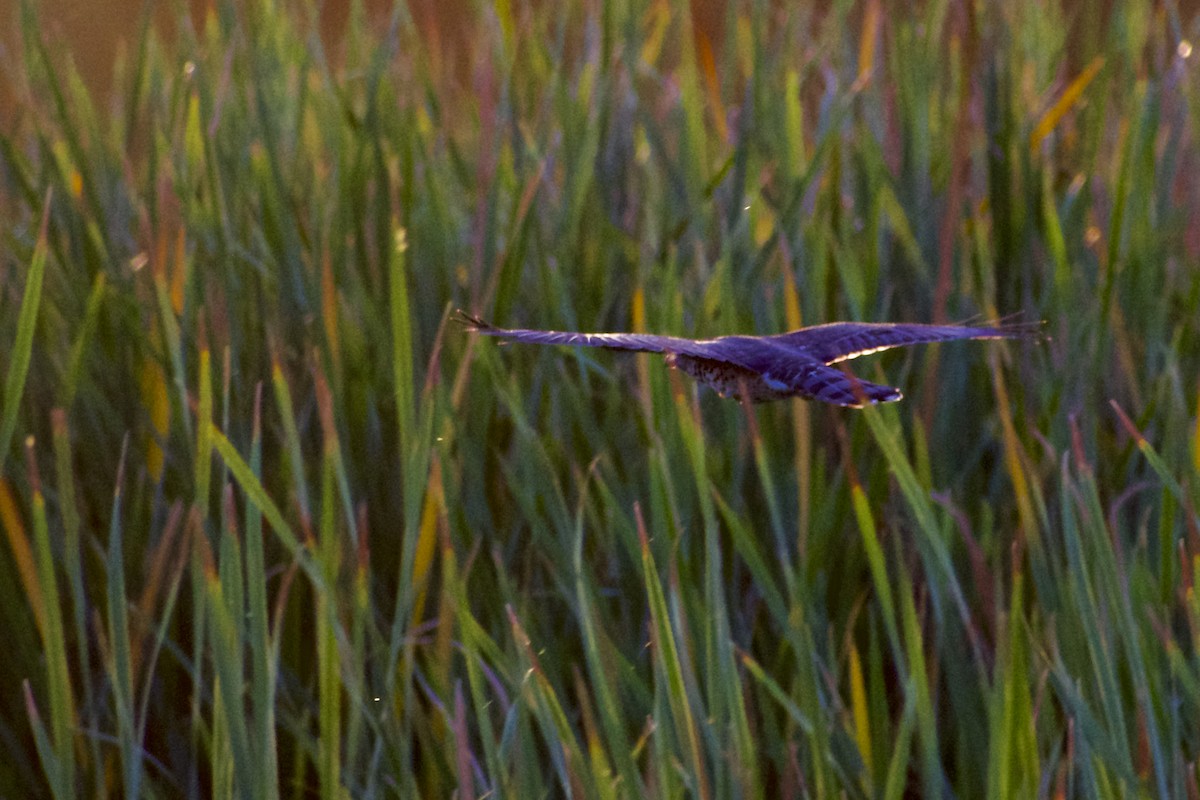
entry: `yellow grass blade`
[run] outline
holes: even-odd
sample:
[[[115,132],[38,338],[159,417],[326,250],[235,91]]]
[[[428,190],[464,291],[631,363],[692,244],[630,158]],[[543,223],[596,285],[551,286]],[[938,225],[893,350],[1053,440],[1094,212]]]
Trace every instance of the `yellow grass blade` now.
[[[433,560],[437,538],[437,525],[440,511],[444,504],[440,460],[435,453],[432,460],[429,481],[425,495],[414,558],[412,581],[414,586],[419,587],[414,601],[411,618],[411,627],[416,627],[420,622],[423,612],[427,589],[427,580]]]
[[[1096,56],[1084,70],[1064,91],[1060,97],[1041,117],[1030,136],[1030,152],[1035,153],[1043,140],[1052,132],[1065,115],[1078,101],[1084,91],[1097,75],[1104,64],[1104,57]]]
[[[997,400],[997,416],[1001,423],[1005,463],[1013,487],[1021,528],[1025,537],[1039,538],[1040,534],[1028,483],[1023,465],[1023,451],[1013,423],[1009,398],[998,358],[992,356],[991,361],[993,379]]]
[[[726,121],[726,114],[720,97],[720,82],[718,76],[715,55],[711,42],[706,32],[700,31],[696,36],[698,64],[703,75],[705,88],[711,107],[713,121],[719,138],[723,141],[728,141],[728,133]]]
[[[856,646],[851,642],[849,660],[851,707],[854,724],[854,736],[868,773],[873,775],[869,714],[860,655]]]
[[[643,61],[652,65],[656,64],[661,53],[664,39],[669,26],[671,17],[669,4],[664,0],[653,5],[645,12],[644,21],[649,30],[644,37],[641,55]]]
[[[8,481],[0,476],[0,522],[3,526],[27,597],[34,614],[39,630],[44,632],[46,623],[41,585],[38,579],[27,530],[24,525]]]
[[[187,258],[185,229],[181,226],[177,230],[175,246],[174,265],[170,273],[170,290],[169,295],[172,309],[177,316],[182,316],[184,308],[184,292],[189,273],[190,260]]]
[[[143,404],[150,425],[143,442],[143,451],[148,473],[155,484],[161,479],[164,465],[164,454],[161,444],[168,434],[170,410],[167,379],[160,362],[152,356],[146,356],[142,360],[139,376],[139,386]],[[153,340],[161,341],[156,329],[149,332]]]
[[[861,90],[870,80],[873,73],[881,14],[880,3],[876,0],[867,3],[864,13],[858,59],[859,70],[853,87],[855,91]]]

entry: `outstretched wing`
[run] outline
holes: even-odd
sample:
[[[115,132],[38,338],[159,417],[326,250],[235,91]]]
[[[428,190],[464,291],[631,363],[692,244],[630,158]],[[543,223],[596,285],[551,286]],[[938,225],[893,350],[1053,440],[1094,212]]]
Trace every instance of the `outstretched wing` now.
[[[1036,335],[1042,323],[1019,323],[1006,325],[976,326],[839,322],[809,327],[770,338],[781,344],[797,349],[826,365],[899,346],[957,340],[1019,338]]]
[[[711,345],[707,342],[676,337],[646,334],[616,333],[589,333],[500,328],[458,309],[454,315],[454,319],[465,326],[467,330],[510,341],[541,344],[592,347],[635,352],[679,353],[700,358],[712,358]]]

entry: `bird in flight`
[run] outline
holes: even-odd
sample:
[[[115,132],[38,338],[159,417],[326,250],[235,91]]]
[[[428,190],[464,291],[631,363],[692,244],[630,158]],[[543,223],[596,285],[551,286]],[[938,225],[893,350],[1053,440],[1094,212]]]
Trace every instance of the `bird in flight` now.
[[[686,373],[726,397],[746,399],[756,403],[799,397],[851,408],[903,399],[901,390],[868,382],[832,365],[839,362],[894,347],[966,339],[1011,339],[1036,335],[1042,323],[1001,323],[979,326],[838,322],[806,327],[791,332],[765,336],[733,335],[701,340],[668,336],[632,333],[586,333],[500,328],[458,309],[454,318],[469,331],[517,342],[592,347],[626,351],[664,353],[667,365]]]

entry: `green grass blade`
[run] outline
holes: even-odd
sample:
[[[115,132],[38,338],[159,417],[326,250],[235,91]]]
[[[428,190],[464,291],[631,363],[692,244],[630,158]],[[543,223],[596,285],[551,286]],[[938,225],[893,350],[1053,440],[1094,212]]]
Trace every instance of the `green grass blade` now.
[[[124,537],[124,522],[122,518],[122,499],[124,487],[124,469],[128,446],[127,438],[121,453],[113,499],[105,568],[107,589],[108,642],[111,650],[108,668],[112,683],[112,699],[118,726],[117,732],[125,797],[133,799],[140,796],[144,769],[141,745],[137,735],[138,726],[135,718],[134,689],[131,656],[131,643],[126,599]]]
[[[688,775],[687,781],[698,796],[707,797],[709,792],[707,771],[701,751],[700,735],[686,684],[676,633],[673,627],[663,587],[660,581],[644,528],[640,528],[643,577],[648,599],[651,621],[651,639],[658,678],[661,682],[657,692],[666,702],[674,735],[682,749]]]
[[[47,770],[53,793],[58,799],[75,795],[75,744],[76,710],[67,655],[66,638],[55,566],[56,560],[51,543],[45,503],[37,470],[34,442],[31,436],[26,443],[33,498],[33,520],[34,540],[39,582],[45,601],[41,635],[45,653],[47,680],[49,690],[50,736],[54,758],[54,770]]]
[[[0,409],[0,475],[4,472],[6,460],[17,424],[19,407],[29,369],[47,259],[47,230],[49,222],[52,194],[48,193],[45,199],[37,240],[26,278],[25,287],[18,316],[15,340],[8,352],[9,364],[5,379],[3,393],[3,405]]]

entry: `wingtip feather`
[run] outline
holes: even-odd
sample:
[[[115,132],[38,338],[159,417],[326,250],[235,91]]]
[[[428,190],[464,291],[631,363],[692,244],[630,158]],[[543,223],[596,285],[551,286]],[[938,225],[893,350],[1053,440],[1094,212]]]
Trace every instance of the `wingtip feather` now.
[[[1010,322],[1000,321],[990,327],[1003,337],[1015,339],[1024,338],[1034,338],[1046,340],[1050,338],[1045,329],[1047,324],[1047,320],[1034,320],[1030,321],[1022,321]]]
[[[1048,321],[1043,319],[1025,320],[1021,319],[1025,312],[1018,311],[989,321],[983,322],[978,321],[978,317],[966,319],[956,323],[958,326],[990,330],[996,338],[1018,339],[1023,338],[1034,338],[1047,340],[1051,337],[1045,331]]]
[[[491,330],[495,330],[495,326],[474,315],[470,314],[461,308],[455,310],[451,316],[452,320],[461,325],[469,332],[482,332]]]

